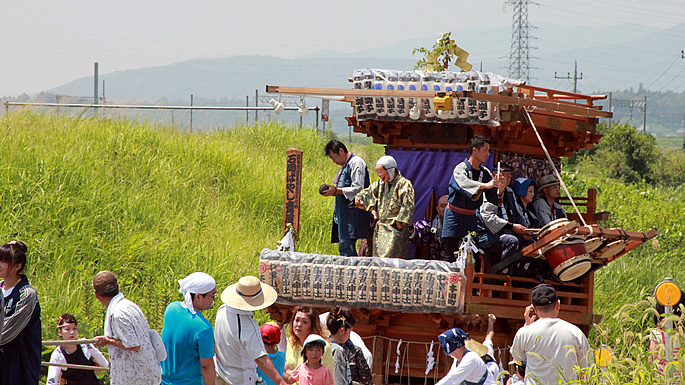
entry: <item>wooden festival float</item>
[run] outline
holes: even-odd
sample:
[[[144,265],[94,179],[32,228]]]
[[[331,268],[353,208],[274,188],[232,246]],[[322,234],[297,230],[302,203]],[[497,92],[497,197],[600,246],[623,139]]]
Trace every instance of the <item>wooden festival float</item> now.
[[[524,177],[536,179],[553,171],[550,160],[559,168],[560,159],[582,149],[591,149],[602,136],[595,131],[600,118],[611,118],[611,113],[592,103],[605,95],[587,95],[537,87],[474,71],[456,74],[431,91],[410,91],[406,86],[413,79],[405,74],[405,87],[399,87],[404,76],[396,76],[392,89],[387,89],[394,78],[378,70],[355,71],[353,89],[340,89],[267,86],[267,93],[302,95],[350,102],[355,113],[346,119],[355,132],[372,137],[374,142],[385,145],[387,154],[395,156],[402,174],[412,181],[417,192],[415,220],[434,217],[435,198],[447,193],[447,185],[454,166],[465,157],[469,138],[478,134],[490,139],[493,152],[489,161],[490,168],[505,161],[512,167],[513,178]],[[481,342],[487,329],[487,313],[497,315],[494,342],[497,359],[506,364],[509,359],[508,349],[516,332],[523,324],[523,310],[530,302],[530,288],[539,283],[536,279],[491,273],[481,253],[469,254],[464,268],[443,261],[382,259],[375,257],[346,257],[278,251],[263,249],[260,261],[260,279],[277,289],[280,299],[268,310],[272,319],[289,321],[293,305],[310,305],[325,313],[336,304],[351,307],[359,321],[355,327],[373,353],[374,384],[432,382],[444,377],[451,363],[439,348],[437,336],[450,327],[460,327]],[[561,304],[560,317],[577,325],[586,333],[602,316],[593,313],[594,272],[659,234],[655,229],[644,232],[599,227],[598,222],[609,219],[609,212],[596,212],[597,189],[589,189],[586,196],[561,199],[571,222],[556,222],[541,231],[536,242],[521,251],[521,257],[546,258],[554,272],[566,282],[545,281],[556,288]],[[299,187],[297,173],[301,173],[301,153],[288,154],[288,173],[286,193],[286,223],[297,223],[296,212],[299,205]],[[373,79],[365,83],[364,71],[371,71]],[[428,356],[431,351],[436,364],[430,368]],[[427,178],[426,167],[439,175]]]

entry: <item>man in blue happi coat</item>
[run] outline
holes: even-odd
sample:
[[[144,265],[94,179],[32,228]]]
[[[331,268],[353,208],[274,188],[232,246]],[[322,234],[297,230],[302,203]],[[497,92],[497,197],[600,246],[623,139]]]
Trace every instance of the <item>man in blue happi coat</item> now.
[[[469,141],[470,156],[455,167],[449,183],[448,192],[448,208],[445,212],[442,235],[447,261],[452,262],[456,259],[454,253],[458,250],[463,237],[472,231],[476,231],[476,211],[483,203],[483,194],[490,203],[497,204],[498,198],[496,189],[505,187],[501,176],[494,180],[492,172],[483,165],[490,154],[490,140],[480,136],[473,136]]]
[[[350,206],[358,192],[370,185],[369,173],[365,161],[347,150],[346,146],[340,141],[333,139],[326,144],[325,153],[333,162],[341,167],[334,180],[327,190],[322,191],[323,196],[335,196],[335,201],[331,242],[338,243],[339,255],[344,256],[356,256],[356,239],[368,238],[371,214],[366,211]]]

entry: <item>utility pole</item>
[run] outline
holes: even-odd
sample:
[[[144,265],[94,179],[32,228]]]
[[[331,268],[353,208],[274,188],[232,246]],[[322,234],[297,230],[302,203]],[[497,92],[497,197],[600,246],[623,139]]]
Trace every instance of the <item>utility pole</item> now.
[[[646,133],[646,128],[647,110],[647,96],[644,96],[643,115],[643,133]]]
[[[573,79],[574,83],[573,90],[574,93],[577,93],[577,80],[582,80],[583,76],[582,72],[579,77],[578,74],[577,65],[577,61],[575,61],[574,71],[574,75],[572,78],[568,72],[566,77],[561,77],[557,76],[557,72],[556,71],[554,75],[556,79]]]
[[[530,29],[535,28],[528,24],[528,4],[534,4],[539,5],[531,0],[508,0],[504,3],[513,7],[512,34],[509,61],[509,77],[526,81],[530,80],[530,68],[532,68],[530,64],[530,51],[536,47],[530,47],[530,40],[535,38],[530,35]]]
[[[99,62],[94,62],[94,93],[93,104],[96,105],[98,104],[98,75],[99,77],[98,71]],[[96,117],[97,113],[95,108],[93,108],[93,116]]]

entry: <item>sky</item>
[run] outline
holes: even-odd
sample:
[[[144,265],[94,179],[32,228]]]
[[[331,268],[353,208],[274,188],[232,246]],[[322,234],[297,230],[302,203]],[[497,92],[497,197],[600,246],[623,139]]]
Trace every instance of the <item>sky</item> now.
[[[444,32],[491,26],[511,26],[513,7],[500,0],[462,0],[446,2],[417,2],[413,0],[376,1],[370,0],[322,1],[305,0],[287,1],[264,0],[239,1],[120,0],[112,2],[73,0],[66,1],[35,0],[31,1],[4,1],[0,15],[0,96],[15,96],[23,93],[34,94],[92,74],[94,62],[98,62],[100,74],[164,65],[193,59],[248,55],[262,55],[295,58],[326,50],[352,52],[390,46],[403,41],[425,37],[427,47]],[[528,7],[530,25],[550,23],[567,26],[628,25],[631,30],[659,31],[685,22],[685,6],[681,0],[540,0]],[[677,53],[685,47],[685,37],[666,34],[663,38],[678,41]],[[497,39],[510,40],[510,36],[498,36]],[[671,67],[685,63],[676,63],[675,56]]]

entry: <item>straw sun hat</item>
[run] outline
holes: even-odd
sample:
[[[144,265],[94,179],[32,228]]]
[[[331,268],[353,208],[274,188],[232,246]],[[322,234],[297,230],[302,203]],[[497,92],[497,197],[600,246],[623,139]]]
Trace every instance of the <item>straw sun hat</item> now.
[[[479,357],[483,357],[484,355],[488,354],[488,349],[486,346],[479,342],[472,339],[469,339],[465,341],[465,345],[467,349],[472,351],[476,353]]]
[[[246,276],[239,279],[237,283],[229,286],[222,292],[221,297],[222,302],[233,308],[246,311],[254,311],[266,308],[274,303],[277,298],[277,292],[270,286],[260,282],[258,278],[253,276]]]

